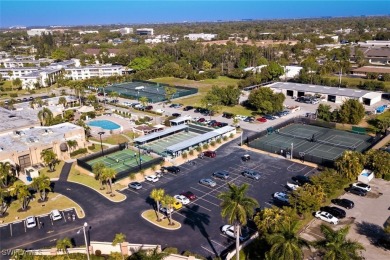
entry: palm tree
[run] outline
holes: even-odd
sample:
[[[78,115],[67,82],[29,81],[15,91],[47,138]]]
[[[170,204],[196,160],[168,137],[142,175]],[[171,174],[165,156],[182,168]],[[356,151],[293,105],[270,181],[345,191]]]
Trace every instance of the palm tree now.
[[[123,256],[122,248],[121,244],[126,241],[126,235],[122,233],[117,233],[117,235],[116,233],[113,241],[112,244],[114,246],[116,246],[118,243],[120,247],[121,256],[122,254],[122,259],[124,259],[124,254]]]
[[[68,256],[68,250],[66,249],[74,247],[73,246],[71,240],[69,238],[65,237],[65,238],[57,240],[56,247],[58,251],[60,251],[65,252]]]
[[[55,165],[57,162],[57,155],[50,149],[46,149],[41,152],[41,158],[49,168],[50,172],[53,172],[55,169]]]
[[[139,100],[139,102],[143,105],[141,106],[146,106],[147,102],[148,102],[148,98],[143,96],[144,97],[140,97]]]
[[[272,246],[270,250],[266,255],[267,259],[274,260],[272,259],[279,260],[303,259],[303,253],[301,248],[304,246],[308,248],[308,243],[297,236],[297,231],[299,222],[295,220],[289,221],[287,220],[280,223],[279,232],[271,234],[267,237],[267,241]]]
[[[7,202],[5,198],[8,197],[9,194],[8,189],[4,188],[0,185],[0,216],[2,216],[5,212],[7,208]]]
[[[110,192],[107,193],[111,193],[111,196],[115,196],[112,193],[112,179],[115,178],[115,177],[117,173],[114,169],[110,168],[104,168],[102,171],[102,177],[106,182],[110,189]]]
[[[162,260],[164,259],[169,255],[165,252],[159,252],[158,247],[157,247],[153,250],[140,250],[134,253],[128,258],[126,259],[131,260]]]
[[[75,140],[67,140],[67,144],[70,149],[70,150],[74,150],[78,145],[78,142]]]
[[[330,227],[325,225],[321,225],[321,231],[325,237],[325,239],[315,243],[315,247],[320,249],[321,252],[323,252],[323,260],[342,260],[357,259],[361,259],[357,252],[359,250],[364,250],[364,247],[360,243],[351,241],[346,239],[350,226],[347,226],[339,230],[335,231]]]
[[[17,196],[18,201],[21,203],[21,208],[22,210],[26,210],[28,203],[28,199],[30,196],[31,195],[28,189],[28,186],[24,184],[19,182],[15,182],[11,188],[10,191],[10,195],[13,196]]]
[[[40,193],[40,197],[41,201],[46,201],[47,197],[47,195],[46,190],[51,191],[50,183],[51,185],[50,179],[49,177],[43,174],[33,179],[32,186],[33,187]]]
[[[259,231],[263,236],[274,233],[279,231],[280,223],[286,221],[299,220],[295,209],[291,207],[287,207],[279,208],[274,206],[271,208],[265,208],[255,215],[254,220]]]
[[[118,100],[117,99],[119,95],[118,92],[113,91],[109,93],[110,98],[114,100]]]
[[[38,117],[40,121],[43,126],[49,126],[53,118],[53,114],[51,110],[48,108],[44,107],[43,109],[38,112]]]
[[[65,97],[60,97],[58,101],[58,105],[62,105],[61,104],[64,106],[64,109],[67,105],[67,101]]]
[[[176,201],[176,199],[172,196],[165,194],[162,200],[163,205],[165,205],[168,211],[169,221],[169,225],[174,225],[174,223],[172,221],[172,217],[173,205]]]
[[[157,207],[157,212],[156,210],[157,216],[157,221],[159,222],[161,221],[160,214],[160,203],[163,199],[165,194],[165,190],[163,189],[153,189],[151,192],[150,197],[154,200],[156,201]]]
[[[101,186],[100,190],[104,190],[104,186],[103,171],[106,167],[104,163],[102,162],[98,162],[92,165],[92,171],[95,175],[95,179],[100,181],[101,185]]]
[[[11,169],[12,167],[10,163],[8,162],[0,162],[0,176],[1,184],[5,187],[9,186],[8,185],[8,179],[10,175],[11,177]]]
[[[236,240],[236,259],[239,260],[239,241],[241,230],[241,226],[246,225],[248,217],[253,215],[254,208],[259,205],[256,199],[245,196],[249,186],[245,184],[238,186],[228,183],[229,191],[220,193],[217,197],[222,200],[221,205],[221,214],[223,218],[227,218],[228,224],[234,225],[234,229]]]
[[[360,153],[353,151],[345,151],[340,158],[337,159],[335,163],[337,171],[343,176],[350,180],[354,180],[363,169],[364,167],[364,156]]]
[[[42,107],[44,103],[42,99],[39,97],[34,100],[36,104],[38,104],[39,107]]]

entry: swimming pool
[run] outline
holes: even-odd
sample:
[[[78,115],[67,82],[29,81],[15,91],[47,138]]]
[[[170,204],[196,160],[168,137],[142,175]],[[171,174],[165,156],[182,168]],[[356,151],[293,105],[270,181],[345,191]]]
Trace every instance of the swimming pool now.
[[[120,128],[120,125],[117,124],[111,121],[107,120],[95,120],[87,123],[87,125],[92,126],[94,126],[102,128],[106,130],[114,130]]]

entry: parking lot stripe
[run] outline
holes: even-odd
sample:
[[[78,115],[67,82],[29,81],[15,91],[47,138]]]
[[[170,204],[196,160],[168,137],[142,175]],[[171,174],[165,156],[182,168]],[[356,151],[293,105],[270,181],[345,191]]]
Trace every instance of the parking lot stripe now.
[[[216,206],[219,207],[219,205],[211,202],[203,198],[201,198],[202,200],[206,202]]]
[[[216,240],[210,240],[216,244],[221,246],[225,248],[226,246],[215,241]]]
[[[198,206],[209,211],[211,211],[211,209],[209,209],[203,206],[196,203],[191,203]],[[189,208],[186,208],[194,212],[197,212]]]
[[[201,246],[202,248],[210,253],[214,254],[216,253],[211,250],[203,246]]]
[[[12,222],[10,225],[10,235],[13,236],[12,227]]]

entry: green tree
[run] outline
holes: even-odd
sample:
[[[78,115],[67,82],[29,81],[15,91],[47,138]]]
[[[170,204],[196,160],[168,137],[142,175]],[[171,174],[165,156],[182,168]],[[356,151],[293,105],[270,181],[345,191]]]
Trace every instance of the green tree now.
[[[140,250],[132,254],[128,259],[129,260],[162,260],[164,259],[169,255],[165,252],[159,252],[159,251],[157,247],[153,250]]]
[[[68,256],[68,248],[72,248],[73,246],[71,240],[69,238],[65,237],[65,238],[57,240],[56,245],[56,247],[57,251],[61,251],[67,254]]]
[[[94,172],[95,178],[97,181],[98,179],[101,185],[100,190],[104,190],[104,185],[105,179],[104,181],[103,171],[106,167],[104,163],[102,162],[98,162],[94,164],[93,163],[92,170],[93,174]]]
[[[117,173],[114,169],[110,168],[104,168],[102,171],[102,177],[106,182],[110,189],[111,196],[113,196],[112,189],[112,179],[115,178],[115,177]]]
[[[123,260],[124,258],[124,256],[122,250],[122,243],[126,241],[126,235],[122,233],[117,233],[116,235],[115,233],[114,241],[113,239],[112,245],[115,246],[118,244],[119,244],[120,250],[122,257]]]
[[[0,218],[5,213],[8,206],[6,198],[9,196],[9,192],[7,188],[4,188],[1,184],[0,186]]]
[[[267,237],[267,242],[271,247],[270,251],[266,253],[266,259],[273,260],[284,260],[299,259],[303,259],[302,247],[308,247],[308,243],[302,239],[298,237],[297,233],[298,229],[299,221],[283,221],[285,222],[280,222],[280,226],[277,233],[272,234]]]
[[[268,66],[262,68],[261,71],[262,78],[266,78],[269,80],[274,80],[279,78],[280,76],[284,74],[284,70],[282,66],[281,66],[275,62],[270,62]]]
[[[160,204],[164,198],[165,194],[165,190],[163,189],[153,189],[151,192],[150,197],[156,202],[157,206],[156,212],[157,214],[157,221],[159,222],[161,221],[160,212]]]
[[[0,186],[7,187],[8,185],[8,181],[10,176],[12,176],[12,172],[11,171],[12,167],[10,163],[8,162],[0,162],[0,178],[1,184]]]
[[[251,91],[248,98],[248,103],[259,112],[262,113],[272,113],[278,111],[282,111],[283,109],[283,103],[285,99],[285,98],[284,94],[280,93],[274,93],[270,88],[266,87],[263,87],[256,90]]]
[[[113,100],[117,100],[119,96],[118,92],[114,91],[111,91],[109,94],[110,98]]]
[[[48,167],[50,172],[54,172],[55,168],[54,168],[55,166],[58,162],[57,156],[53,151],[52,149],[45,149],[47,150],[43,150],[40,155],[41,155],[41,158]]]
[[[172,217],[173,205],[176,201],[177,200],[173,197],[167,194],[165,194],[162,200],[162,204],[166,207],[168,211],[169,225],[174,225],[173,220],[172,222]]]
[[[16,79],[12,80],[12,86],[17,86],[15,87],[20,88],[22,86],[22,82],[20,78],[14,78]]]
[[[28,203],[30,195],[31,195],[28,189],[28,186],[23,183],[17,182],[15,182],[10,189],[10,195],[12,196],[16,196],[18,200],[21,205],[21,209],[26,211]]]
[[[322,253],[322,259],[327,260],[340,260],[361,259],[361,257],[357,252],[365,249],[360,243],[345,239],[349,231],[349,226],[344,227],[334,232],[331,227],[326,225],[321,225],[321,231],[326,239],[320,241],[316,241],[314,245],[317,249],[318,247]]]
[[[38,117],[40,121],[43,126],[49,126],[51,123],[53,119],[53,115],[52,111],[48,108],[44,107],[43,109],[38,112]]]
[[[60,97],[58,101],[58,105],[63,105],[63,106],[65,109],[67,105],[67,101],[65,97]]]
[[[295,209],[290,207],[286,207],[280,208],[274,206],[271,208],[265,208],[258,212],[254,218],[254,221],[261,235],[265,237],[266,235],[278,232],[280,227],[280,223],[287,221],[299,220]]]
[[[58,49],[54,50],[51,54],[51,58],[57,61],[61,61],[66,60],[68,56],[65,50],[63,49]]]
[[[253,209],[259,205],[256,199],[247,196],[246,193],[249,187],[246,183],[240,186],[233,185],[235,184],[228,183],[229,190],[218,195],[218,198],[222,200],[221,205],[221,216],[227,219],[228,224],[234,225],[234,231],[236,239],[236,259],[239,260],[239,239],[241,231],[242,226],[246,225],[248,217],[253,215]]]
[[[202,65],[202,69],[205,70],[210,70],[212,68],[212,64],[206,60],[204,60]]]
[[[317,109],[317,116],[318,118],[328,122],[331,121],[331,106],[326,104],[319,104],[319,105]]]
[[[67,140],[66,142],[70,150],[72,151],[78,146],[78,142],[75,140]]]
[[[164,88],[165,92],[165,97],[168,102],[170,102],[174,95],[177,91],[177,89],[173,87],[167,86]]]
[[[342,156],[337,159],[335,163],[336,169],[340,175],[351,181],[356,179],[359,174],[361,173],[364,168],[365,160],[364,156],[360,153],[359,152],[351,151],[348,150],[343,153]]]
[[[141,97],[140,96],[139,101],[143,106],[146,106],[148,102],[148,98],[146,97]]]
[[[390,153],[389,153],[385,151],[370,149],[365,155],[365,168],[367,168],[373,171],[374,172],[376,177],[380,177],[386,180],[390,180]]]
[[[51,185],[50,179],[49,177],[43,174],[35,178],[33,178],[32,187],[37,190],[40,194],[40,197],[41,201],[46,201],[47,197],[47,192],[45,191],[51,191],[51,188],[50,183]]]
[[[154,63],[153,59],[152,59],[148,57],[136,57],[138,58],[134,58],[129,64],[128,67],[137,71],[143,71],[150,68]]]
[[[353,99],[349,99],[342,104],[339,110],[339,118],[341,123],[357,124],[364,118],[365,112],[364,106],[357,100]]]
[[[328,198],[334,195],[336,191],[341,190],[347,183],[349,181],[333,169],[328,169],[328,168],[323,171],[319,173],[312,176],[311,179],[314,185],[322,187],[322,188]]]
[[[325,193],[322,188],[323,187],[319,186],[308,184],[304,185],[298,189],[293,191],[291,195],[289,197],[289,202],[299,213],[303,213],[318,210],[323,202],[324,202],[326,198]]]

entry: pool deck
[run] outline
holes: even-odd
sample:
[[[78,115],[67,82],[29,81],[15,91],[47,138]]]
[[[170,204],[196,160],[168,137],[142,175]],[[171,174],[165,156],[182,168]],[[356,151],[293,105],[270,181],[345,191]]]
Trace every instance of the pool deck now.
[[[128,119],[115,114],[111,114],[113,115],[107,115],[99,116],[86,122],[87,123],[91,121],[102,120],[108,120],[113,122],[121,126],[121,128],[119,129],[109,130],[94,126],[90,126],[92,136],[97,137],[99,137],[98,132],[103,131],[105,132],[105,135],[115,134],[119,134],[133,129],[136,125]]]

